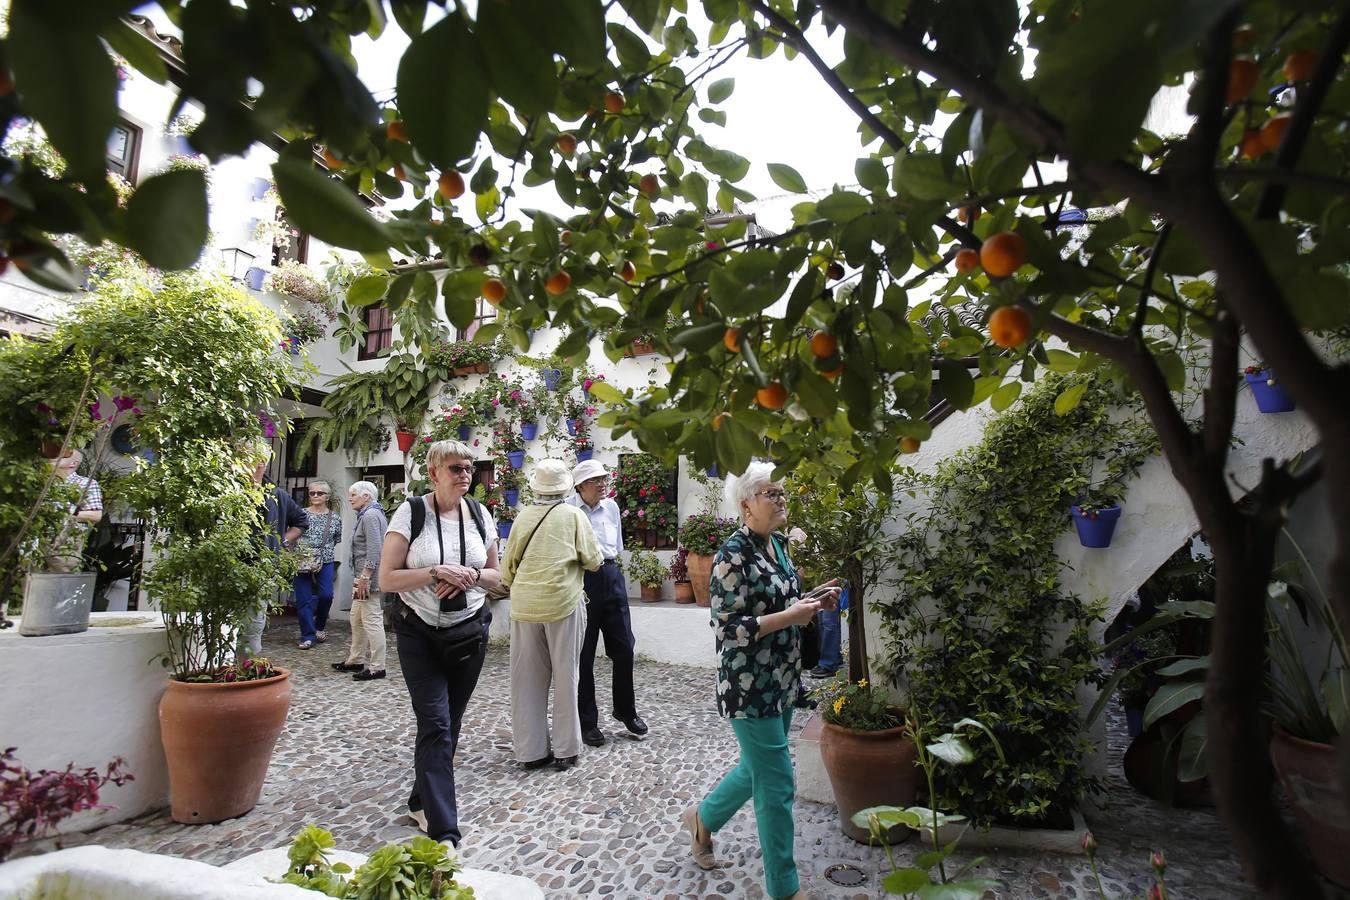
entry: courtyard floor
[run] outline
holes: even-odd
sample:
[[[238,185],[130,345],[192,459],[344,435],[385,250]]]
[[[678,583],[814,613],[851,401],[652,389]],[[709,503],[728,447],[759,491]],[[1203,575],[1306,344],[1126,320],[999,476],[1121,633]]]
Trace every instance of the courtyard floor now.
[[[494,645],[468,710],[456,763],[465,865],[530,877],[551,897],[764,898],[753,810],[748,805],[715,837],[720,868],[704,873],[691,861],[677,815],[704,795],[736,759],[733,732],[715,713],[711,671],[639,661],[636,677],[639,710],[652,728],[646,739],[631,739],[618,722],[601,723],[610,740],[601,748],[588,748],[574,770],[524,772],[513,762],[510,733],[508,652]],[[404,810],[412,775],[413,719],[391,637],[387,680],[359,683],[329,667],[345,657],[348,635],[344,622],[333,622],[330,642],[308,651],[297,650],[295,620],[278,620],[265,636],[265,653],[294,672],[291,709],[259,805],[244,817],[210,826],[179,825],[162,812],[64,839],[64,847],[91,843],[130,848],[222,864],[256,850],[285,846],[303,824],[316,824],[333,831],[339,848],[366,852],[416,834]],[[1213,811],[1166,809],[1134,792],[1118,774],[1111,775],[1106,809],[1086,814],[1100,846],[1101,872],[1110,899],[1144,897],[1149,885],[1148,853],[1156,847],[1167,851],[1169,888],[1174,899],[1251,897],[1223,829]],[[885,897],[880,881],[889,870],[884,851],[854,843],[840,832],[834,807],[798,800],[796,854],[804,890],[816,898]],[[998,851],[978,867],[979,872],[1002,883],[995,898],[1097,897],[1086,857]],[[846,889],[826,881],[824,871],[835,863],[850,863],[868,875],[863,885]],[[1118,773],[1124,738],[1120,721],[1112,721],[1111,771]],[[925,848],[915,838],[893,849],[897,863],[904,866]],[[597,662],[600,709],[607,708],[608,662]],[[958,865],[978,856],[961,850]]]

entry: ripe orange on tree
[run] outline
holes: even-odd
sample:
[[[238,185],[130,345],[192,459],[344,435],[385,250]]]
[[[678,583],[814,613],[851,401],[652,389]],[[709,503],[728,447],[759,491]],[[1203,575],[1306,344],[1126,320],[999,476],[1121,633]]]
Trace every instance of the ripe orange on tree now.
[[[323,148],[321,155],[326,166],[331,170],[340,170],[344,165],[343,161],[338,158],[330,151],[326,148]]]
[[[408,141],[408,136],[402,122],[398,120],[394,120],[387,124],[386,133],[388,139],[406,142]]]
[[[781,409],[787,401],[788,393],[785,387],[779,382],[774,381],[756,391],[756,402],[761,406],[767,409]]]
[[[899,445],[902,453],[916,453],[920,448],[921,442],[916,438],[909,436],[904,436],[901,440]]]
[[[830,262],[826,269],[826,275],[827,279],[837,280],[844,277],[845,271],[842,265],[837,262]]]
[[[740,352],[740,330],[734,327],[728,327],[724,333],[723,342],[725,347],[730,351],[734,353]]]
[[[843,374],[844,367],[841,361],[837,367],[819,372],[821,376],[829,380],[835,380]]]
[[[994,344],[1004,348],[1013,348],[1023,343],[1031,336],[1031,319],[1028,313],[1019,307],[1005,306],[994,311],[989,322],[989,335]]]
[[[1286,59],[1282,68],[1283,73],[1287,81],[1292,82],[1306,81],[1310,78],[1318,57],[1315,51],[1306,49],[1293,52]]]
[[[632,262],[625,260],[620,270],[619,274],[622,279],[627,282],[633,281],[636,275],[636,268]]]
[[[979,266],[979,252],[970,248],[962,248],[956,255],[954,261],[956,271],[963,274],[975,271]]]
[[[561,270],[546,280],[545,285],[546,292],[554,296],[560,295],[569,289],[572,280],[570,274],[565,270]]]
[[[1230,105],[1249,96],[1256,83],[1259,73],[1259,67],[1255,61],[1246,57],[1236,57],[1230,64],[1229,77],[1226,98],[1226,103]]]
[[[577,140],[575,136],[568,132],[564,132],[559,135],[557,139],[557,146],[560,152],[566,156],[570,156],[574,154],[577,148]]]
[[[462,175],[454,169],[443,172],[438,180],[438,191],[444,199],[453,200],[463,195],[465,191],[465,183]]]
[[[406,180],[406,175],[401,165],[395,164],[392,171],[395,178],[401,181]]]
[[[481,289],[481,295],[495,306],[503,300],[507,293],[506,285],[500,279],[494,278],[489,278],[483,282]]]
[[[719,413],[712,419],[712,427],[714,431],[719,430],[723,420],[726,415],[725,413]]]
[[[1292,114],[1284,113],[1273,117],[1263,124],[1260,130],[1260,139],[1263,146],[1268,150],[1274,150],[1278,148],[1292,118]]]
[[[606,93],[604,97],[604,106],[607,112],[614,114],[622,113],[626,105],[626,99],[622,93],[617,91],[611,90]]]
[[[988,274],[994,277],[1005,277],[1014,273],[1026,260],[1026,244],[1024,239],[1013,231],[1004,231],[990,237],[983,242],[979,254],[980,263]]]
[[[813,355],[818,358],[823,359],[833,356],[836,352],[838,344],[836,337],[824,331],[814,333],[810,341],[810,348]]]
[[[1240,144],[1241,155],[1248,160],[1255,160],[1267,152],[1259,130],[1250,129],[1245,132]]]
[[[661,189],[659,181],[656,175],[652,174],[644,174],[639,181],[639,190],[644,193],[653,196],[659,194]]]

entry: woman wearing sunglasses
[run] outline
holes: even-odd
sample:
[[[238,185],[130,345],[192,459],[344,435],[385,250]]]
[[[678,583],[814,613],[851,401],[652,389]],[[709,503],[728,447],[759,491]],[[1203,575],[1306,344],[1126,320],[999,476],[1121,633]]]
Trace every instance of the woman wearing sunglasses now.
[[[310,650],[315,642],[322,643],[327,640],[326,626],[334,594],[335,549],[341,538],[341,517],[331,497],[331,486],[325,481],[313,481],[307,487],[309,527],[301,537],[298,546],[300,553],[299,570],[292,582],[300,631],[299,649]]]

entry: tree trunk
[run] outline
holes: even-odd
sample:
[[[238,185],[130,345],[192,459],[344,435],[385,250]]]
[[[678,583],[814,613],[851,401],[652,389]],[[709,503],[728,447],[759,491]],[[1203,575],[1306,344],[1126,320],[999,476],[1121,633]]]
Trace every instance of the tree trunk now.
[[[865,573],[861,565],[845,565],[844,572],[848,582],[849,598],[848,627],[849,641],[848,664],[848,678],[855,683],[863,679],[870,680],[865,623]]]

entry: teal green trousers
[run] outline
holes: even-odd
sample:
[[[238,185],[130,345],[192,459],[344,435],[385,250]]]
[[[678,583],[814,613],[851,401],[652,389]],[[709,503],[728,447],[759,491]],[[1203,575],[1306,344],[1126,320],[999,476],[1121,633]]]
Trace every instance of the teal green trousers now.
[[[710,832],[716,832],[752,797],[764,863],[766,892],[773,898],[791,897],[800,887],[793,851],[795,832],[793,817],[795,781],[788,739],[788,731],[792,716],[792,707],[786,704],[781,717],[765,718],[740,718],[730,720],[740,747],[740,760],[699,806],[699,817]]]

